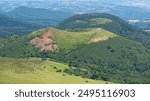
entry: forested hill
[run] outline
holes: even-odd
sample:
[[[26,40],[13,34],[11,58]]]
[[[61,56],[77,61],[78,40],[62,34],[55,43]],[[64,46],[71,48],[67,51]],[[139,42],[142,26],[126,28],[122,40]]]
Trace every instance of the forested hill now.
[[[6,34],[4,35],[9,34],[21,34],[28,33],[32,31],[42,27],[41,25],[30,23],[22,21],[20,21],[14,18],[8,16],[2,13],[0,13],[0,35],[2,35]]]
[[[66,29],[83,28],[103,28],[107,30],[122,36],[127,37],[130,39],[137,40],[135,41],[139,41],[149,44],[150,42],[150,35],[148,33],[141,31],[135,29],[137,28],[135,28],[130,25],[125,21],[116,16],[104,13],[87,13],[85,14],[81,14],[73,16],[65,20],[57,26],[59,27],[57,28]]]
[[[149,53],[150,55],[150,47],[145,45],[140,42],[138,42],[116,35],[115,34],[100,28],[85,29],[81,29],[63,30],[52,28],[48,28],[32,32],[31,34],[20,35],[16,35],[8,37],[0,37],[0,56],[2,57],[21,58],[38,57],[43,59],[47,59],[54,60],[61,63],[68,64],[70,68],[69,68],[64,71],[72,75],[73,74],[80,76],[93,79],[109,81],[121,83],[150,83],[150,78],[149,80],[150,72],[150,61],[149,63],[150,58]],[[49,43],[45,40],[50,40],[51,42]],[[56,47],[56,51],[54,51],[54,46]],[[71,68],[75,66],[77,68]],[[83,71],[84,69],[89,71]]]

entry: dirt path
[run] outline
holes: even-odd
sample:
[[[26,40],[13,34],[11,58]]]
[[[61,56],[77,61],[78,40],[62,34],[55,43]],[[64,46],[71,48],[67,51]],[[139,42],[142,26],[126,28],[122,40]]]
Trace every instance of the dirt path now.
[[[110,38],[108,36],[98,37],[96,37],[97,33],[95,33],[92,37],[91,39],[90,37],[90,41],[89,39],[88,44],[92,42],[98,42],[108,40]]]

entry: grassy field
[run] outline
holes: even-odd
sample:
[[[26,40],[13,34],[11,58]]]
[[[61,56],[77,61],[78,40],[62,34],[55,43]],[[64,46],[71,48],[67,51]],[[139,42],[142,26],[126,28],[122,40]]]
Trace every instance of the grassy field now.
[[[112,20],[105,18],[92,18],[94,19],[82,20],[76,20],[70,23],[75,24],[90,24],[92,26],[99,25],[103,24],[112,23]]]
[[[63,72],[66,68],[70,68],[66,65],[61,63],[50,61],[44,60],[44,61],[40,59],[35,58],[27,59],[18,59],[4,58],[0,58],[0,84],[103,84],[110,83],[110,82],[98,80],[94,80],[85,78],[81,78],[80,76],[69,75],[69,74]],[[62,72],[57,72],[60,71]]]
[[[101,38],[105,37],[110,38],[117,36],[116,35],[103,29],[99,28],[96,29],[90,29],[89,31],[81,32],[72,32],[64,30],[58,30],[58,35],[56,37],[56,41],[60,47],[61,48],[71,48],[78,45],[82,44],[86,44],[90,42],[90,43],[93,41],[89,41],[96,35],[95,39],[96,38]]]

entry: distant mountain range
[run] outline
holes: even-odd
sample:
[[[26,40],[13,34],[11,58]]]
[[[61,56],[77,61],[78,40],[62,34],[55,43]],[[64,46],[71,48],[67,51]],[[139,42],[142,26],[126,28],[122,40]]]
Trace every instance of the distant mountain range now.
[[[9,34],[21,34],[28,33],[32,31],[43,27],[43,26],[40,25],[27,22],[18,20],[18,19],[10,17],[2,13],[0,15],[0,35],[2,35],[6,34],[4,35]]]
[[[24,6],[32,8],[42,8],[52,10],[65,12],[82,13],[91,13],[95,12],[100,13],[110,13],[114,15],[118,16],[124,19],[130,19],[128,20],[135,19],[149,19],[149,15],[150,13],[149,9],[145,8],[146,7],[136,6],[136,3],[138,5],[140,1],[142,4],[148,5],[146,4],[150,3],[150,2],[146,1],[141,1],[134,0],[130,1],[122,0],[121,1],[117,0],[113,1],[109,0],[101,0],[103,1],[95,0],[89,0],[86,2],[83,0],[78,0],[74,1],[70,0],[48,0],[44,2],[41,0],[35,1],[31,0],[27,0],[21,1],[20,0],[16,1],[11,1],[7,0],[9,1],[1,1],[0,5],[0,9],[4,11],[11,11],[19,7]],[[68,4],[69,2],[69,6]],[[134,3],[135,5],[133,5]],[[147,16],[145,16],[146,14]],[[127,15],[129,16],[126,16]]]
[[[44,9],[36,8],[20,7],[13,10],[14,11],[6,12],[1,12],[0,15],[0,35],[5,34],[22,34],[32,32],[34,30],[45,27],[53,26],[64,20],[66,18],[74,14],[72,13],[64,12],[60,11],[56,11]]]
[[[140,0],[134,0],[128,1],[124,0],[118,1],[120,0],[112,0],[114,1],[108,0],[87,0],[87,2],[86,2],[83,0],[78,0],[74,1],[70,0],[47,0],[44,2],[41,0],[35,0],[37,1],[31,0],[22,0],[24,1],[16,0],[2,0],[4,1],[0,1],[0,10],[4,12],[9,12],[9,15],[13,16],[17,15],[19,19],[21,19],[35,22],[47,24],[48,26],[51,25],[55,24],[67,17],[71,16],[73,14],[93,13],[107,13],[115,15],[127,21],[130,20],[149,20],[150,18],[150,8],[149,6],[150,2],[146,0],[138,1]],[[141,22],[143,23],[136,23],[131,25],[133,25],[143,30],[150,30],[150,23],[145,23]],[[43,8],[43,15],[38,15],[37,10],[41,11]],[[64,15],[63,16],[58,14],[59,13],[64,13]],[[32,12],[31,16],[29,16],[31,12]],[[52,16],[54,14],[58,16]],[[38,17],[35,18],[36,14]],[[37,8],[38,9],[33,9],[33,8]],[[45,19],[41,18],[44,17],[45,17]],[[25,16],[24,14],[23,12],[25,12]],[[57,18],[59,19],[55,19],[55,17]],[[27,11],[30,10],[30,12]],[[49,14],[51,13],[52,15]]]
[[[109,8],[107,12],[106,10],[106,12],[117,16],[126,20],[128,20],[133,19],[131,20],[138,19],[149,19],[150,17],[150,11],[142,8],[131,6],[115,6],[114,8],[110,9]]]
[[[24,7],[20,7],[18,8],[17,8],[9,12],[7,12],[7,15],[18,19],[19,20],[27,21],[28,22],[37,23],[42,25],[47,26],[55,25],[64,20],[64,19],[73,15],[73,13],[62,11],[57,11],[45,9],[39,8],[34,8]]]

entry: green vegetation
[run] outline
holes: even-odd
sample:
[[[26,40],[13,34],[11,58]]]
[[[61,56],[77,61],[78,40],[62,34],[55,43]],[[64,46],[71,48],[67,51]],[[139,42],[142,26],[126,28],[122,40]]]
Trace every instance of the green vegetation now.
[[[115,16],[109,14],[101,13],[88,13],[84,14],[81,14],[73,16],[65,20],[57,26],[62,29],[69,29],[73,28],[71,29],[78,28],[103,28],[109,31],[113,31],[111,32],[115,33],[119,34],[121,30],[124,31],[124,30],[128,30],[132,31],[134,30],[128,23],[121,19]],[[74,23],[74,24],[71,22],[79,21],[77,20],[82,21],[84,22],[89,21],[88,24],[83,23],[77,24],[79,23]],[[71,26],[70,22],[71,23],[73,24]],[[96,23],[100,23],[101,24],[96,24]],[[94,24],[94,25],[92,24],[93,22]]]
[[[41,35],[49,30],[52,30],[56,32],[57,34],[54,40],[56,41],[57,45],[58,45],[61,52],[63,53],[66,51],[74,49],[79,45],[84,44],[89,44],[96,41],[103,41],[103,40],[111,38],[116,37],[116,35],[112,33],[100,28],[94,29],[83,29],[87,31],[80,31],[82,29],[77,29],[75,30],[79,30],[75,32],[74,30],[70,31],[65,30],[61,30],[53,28],[48,28],[44,29],[41,29],[37,31],[32,32],[31,34],[19,35],[12,35],[8,36],[0,37],[0,56],[7,57],[23,58],[26,57],[45,57],[52,56],[53,58],[53,54],[49,52],[42,52],[29,42],[34,38],[39,37],[41,37]],[[49,54],[48,56],[46,55]],[[56,57],[55,55],[54,57]]]
[[[95,19],[90,19],[90,20],[92,23],[97,25],[102,24],[112,23],[112,20],[105,18],[93,18]]]
[[[69,17],[73,15],[73,13],[69,12],[53,10],[45,9],[41,8],[37,8],[23,7],[19,7],[7,13],[7,15],[8,15],[22,21],[22,20],[24,21],[38,24],[43,25],[46,27],[46,26],[55,25],[64,20],[64,19]]]
[[[85,45],[81,47],[81,46],[75,50],[74,50],[68,54],[67,55],[64,61],[68,63],[70,66],[79,67],[79,68],[82,67],[87,69],[91,72],[89,73],[80,74],[82,75],[89,78],[95,79],[99,79],[116,82],[127,83],[150,83],[150,78],[149,80],[150,74],[150,61],[149,63],[150,57],[150,47],[148,46],[144,46],[142,43],[138,42],[132,41],[128,39],[120,37],[115,37],[117,38],[113,38],[106,41]],[[73,70],[66,71],[74,74],[79,74],[79,72],[76,72]]]
[[[84,14],[81,14],[73,16],[65,20],[57,26],[59,27],[57,28],[63,29],[67,29],[84,28],[102,28],[106,30],[122,36],[127,37],[130,39],[146,43],[147,44],[149,44],[150,42],[150,35],[148,33],[141,31],[138,30],[130,25],[125,21],[115,16],[109,14],[103,13],[88,13]]]
[[[70,49],[82,44],[85,44],[93,42],[93,40],[98,38],[102,38],[101,40],[103,40],[103,38],[110,38],[115,37],[116,35],[103,29],[99,29],[101,28],[97,29],[91,29],[88,31],[82,32],[84,31],[80,32],[73,32],[62,30],[58,30],[58,34],[55,39],[58,45],[58,47],[59,45],[61,49]]]
[[[22,57],[28,57],[37,56],[39,51],[38,49],[37,49],[31,44],[30,43],[31,38],[28,38],[27,35],[12,35],[10,36],[0,37],[0,56],[5,57],[13,57],[17,58]]]
[[[38,24],[29,23],[29,22],[20,21],[17,19],[7,16],[3,14],[0,14],[0,35],[13,34],[22,34],[32,32],[34,30],[36,30],[43,27],[44,26],[42,26]]]
[[[0,37],[0,56],[3,57],[20,58],[24,58],[37,57],[42,58],[42,60],[34,59],[39,62],[35,62],[31,59],[11,59],[5,58],[0,60],[2,64],[0,69],[1,71],[0,75],[7,75],[0,77],[3,80],[8,77],[7,81],[14,82],[11,80],[16,78],[16,81],[27,83],[48,83],[64,83],[62,82],[69,83],[68,80],[76,80],[70,83],[89,83],[95,82],[95,80],[101,80],[119,83],[143,83],[145,84],[150,83],[150,50],[149,39],[150,37],[148,33],[142,32],[136,30],[126,22],[119,18],[108,14],[99,14],[87,14],[77,15],[67,19],[57,26],[62,29],[50,28],[42,29],[33,32],[29,34],[21,35],[13,35]],[[34,46],[30,42],[33,38],[40,37],[49,30],[55,33],[55,37],[53,39],[58,46],[59,50],[50,52],[51,51],[41,51]],[[29,76],[33,76],[34,80],[28,80]],[[3,67],[10,68],[6,71],[4,71]],[[21,79],[19,79],[14,75],[20,75]],[[39,75],[39,81],[34,81]],[[24,71],[31,70],[29,74]],[[51,82],[49,77],[54,77]],[[81,80],[78,82],[77,78]],[[16,74],[16,71],[20,73]],[[56,78],[62,78],[57,80]],[[90,79],[84,79],[88,77]],[[94,81],[90,81],[91,78]],[[47,61],[47,59],[50,60],[52,61]],[[51,63],[53,65],[51,68]]]
[[[133,41],[126,38],[121,37],[100,28],[86,29],[77,29],[61,30],[53,28],[49,28],[45,29],[40,30],[27,35],[15,35],[7,37],[1,37],[0,40],[1,44],[0,45],[0,56],[5,57],[24,58],[35,57],[39,57],[45,60],[48,58],[54,61],[57,61],[68,64],[70,68],[65,69],[65,73],[73,74],[77,76],[81,75],[84,79],[86,76],[86,78],[98,80],[102,80],[114,82],[125,83],[149,83],[150,70],[150,66],[149,62],[150,58],[149,53],[150,55],[150,46],[148,45],[143,44],[139,42]],[[59,52],[40,51],[33,45],[30,42],[31,39],[36,37],[40,37],[41,34],[47,32],[48,30],[52,30],[56,32],[58,34],[55,38],[56,41],[60,48]],[[56,73],[63,73],[63,71],[56,66],[56,67],[54,67]],[[89,72],[81,70],[85,68]],[[102,40],[98,38],[104,38],[102,39],[106,41],[100,41]],[[97,43],[94,39],[98,39]],[[77,69],[71,68],[73,67],[77,67]],[[105,37],[109,38],[111,39],[105,39],[107,38]]]
[[[40,37],[40,35],[48,31],[48,30],[52,30],[56,32],[54,33],[58,34],[56,35],[54,40],[55,40],[60,49],[69,49],[74,48],[79,45],[82,44],[92,43],[94,39],[102,38],[101,39],[100,41],[104,41],[102,40],[112,38],[118,36],[110,32],[100,28],[94,28],[82,29],[78,29],[62,30],[58,29],[50,27],[51,28],[41,29],[37,31],[35,31],[28,35],[29,38]]]
[[[112,20],[105,18],[92,18],[94,19],[80,20],[76,20],[69,23],[69,25],[75,25],[73,24],[81,25],[82,24],[83,25],[84,23],[84,26],[88,26],[86,25],[92,26],[96,26],[109,23],[112,23]]]
[[[84,78],[82,78],[79,76],[70,75],[64,72],[63,71],[68,68],[70,68],[66,65],[61,63],[44,60],[46,61],[44,61],[40,59],[35,58],[29,59],[16,59],[4,58],[0,58],[0,83],[3,84],[40,84],[100,84],[102,83],[106,84],[108,82],[100,80],[95,80]],[[54,67],[57,67],[57,69],[52,68]],[[110,81],[109,83],[111,83]],[[87,81],[89,82],[86,82]]]
[[[33,38],[40,37],[41,37],[43,33],[49,32],[47,31],[51,28],[45,28],[41,29],[34,31],[26,36],[31,39]]]

